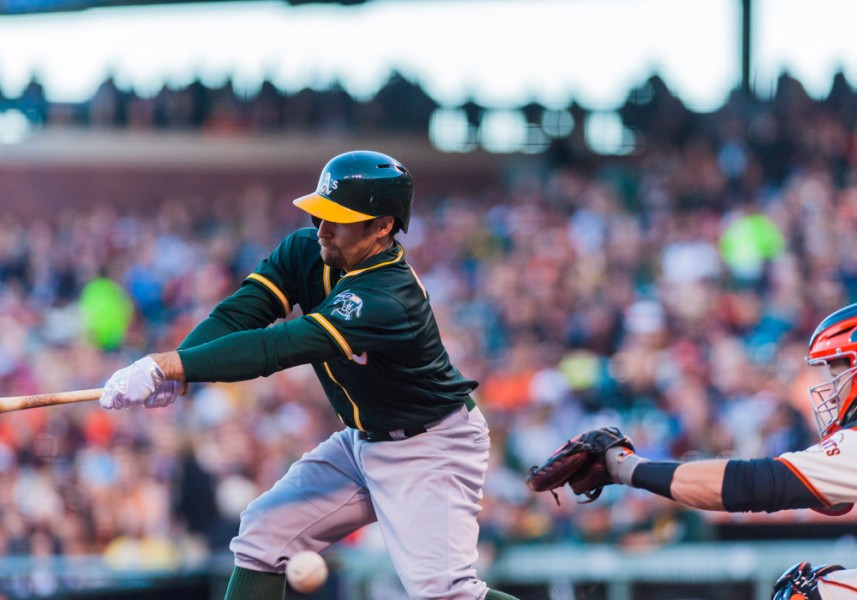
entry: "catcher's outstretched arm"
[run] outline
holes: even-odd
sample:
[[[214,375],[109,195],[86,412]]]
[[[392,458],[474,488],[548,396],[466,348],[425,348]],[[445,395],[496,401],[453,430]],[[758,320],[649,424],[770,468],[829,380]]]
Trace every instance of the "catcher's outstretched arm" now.
[[[805,484],[783,461],[770,458],[747,460],[735,460],[713,459],[683,463],[649,461],[635,454],[616,448],[606,453],[607,468],[613,478],[621,483],[653,492],[698,509],[734,512],[769,512],[798,508],[831,509],[831,503]]]
[[[736,512],[759,511],[771,512],[788,509],[810,508],[830,514],[844,514],[853,504],[852,489],[839,485],[819,488],[806,473],[815,474],[818,481],[827,481],[818,475],[820,469],[841,466],[842,462],[819,465],[819,452],[787,453],[779,457],[744,460],[713,459],[683,463],[674,461],[651,461],[638,455],[631,440],[615,427],[605,427],[583,433],[565,443],[541,465],[532,467],[527,474],[527,484],[533,492],[551,491],[558,500],[555,490],[568,484],[576,495],[585,495],[589,502],[596,500],[605,486],[619,483],[650,491],[697,509]],[[827,452],[833,459],[845,454],[844,449],[838,447]],[[857,453],[852,445],[846,459]]]
[[[635,487],[645,489],[695,508],[710,510],[724,510],[722,491],[727,460],[708,460],[682,464],[678,462],[664,461],[650,461],[624,448],[615,448],[607,451],[605,458],[608,471],[618,482]]]
[[[703,461],[685,463],[677,466],[671,487],[672,496],[677,501],[699,509],[724,511],[722,491],[727,460],[705,460]]]

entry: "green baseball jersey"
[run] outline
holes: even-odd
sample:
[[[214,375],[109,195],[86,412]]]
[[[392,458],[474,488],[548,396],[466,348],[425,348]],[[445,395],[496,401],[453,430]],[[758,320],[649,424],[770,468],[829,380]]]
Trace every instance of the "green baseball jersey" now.
[[[263,376],[299,364],[312,364],[335,411],[346,425],[367,431],[385,431],[420,426],[441,418],[463,403],[478,383],[464,377],[454,368],[442,343],[425,288],[404,257],[404,249],[397,243],[345,274],[322,263],[315,228],[303,228],[290,235],[251,273],[237,292],[219,304],[209,317],[193,330],[178,349],[188,381],[235,381]],[[283,320],[299,305],[303,314],[293,319]]]

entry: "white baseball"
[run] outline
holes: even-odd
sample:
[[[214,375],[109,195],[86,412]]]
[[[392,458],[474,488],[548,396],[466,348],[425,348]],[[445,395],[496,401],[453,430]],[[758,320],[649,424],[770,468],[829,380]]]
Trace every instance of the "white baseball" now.
[[[328,575],[328,567],[321,555],[313,551],[307,550],[296,553],[289,559],[286,569],[286,577],[291,588],[300,593],[308,594],[317,591],[325,582]]]

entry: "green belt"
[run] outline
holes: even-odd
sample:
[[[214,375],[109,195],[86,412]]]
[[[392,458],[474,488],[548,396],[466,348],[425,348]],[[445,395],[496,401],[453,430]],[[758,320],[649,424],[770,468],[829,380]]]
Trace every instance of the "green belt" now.
[[[390,441],[397,441],[410,438],[424,433],[428,430],[426,425],[421,426],[411,427],[389,432],[379,432],[361,431],[358,436],[364,440],[369,442]],[[471,396],[468,396],[463,403],[469,413],[476,407],[476,403]]]

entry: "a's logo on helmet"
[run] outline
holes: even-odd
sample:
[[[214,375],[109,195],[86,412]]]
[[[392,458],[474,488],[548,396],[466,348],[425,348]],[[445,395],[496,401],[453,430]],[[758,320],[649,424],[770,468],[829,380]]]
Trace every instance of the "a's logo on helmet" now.
[[[336,189],[339,183],[335,180],[332,180],[331,174],[329,171],[324,173],[317,190],[319,194],[329,195],[331,191]]]
[[[357,295],[350,291],[344,291],[335,297],[333,303],[335,307],[333,314],[337,315],[347,320],[354,318],[359,318],[363,307],[363,300]]]

